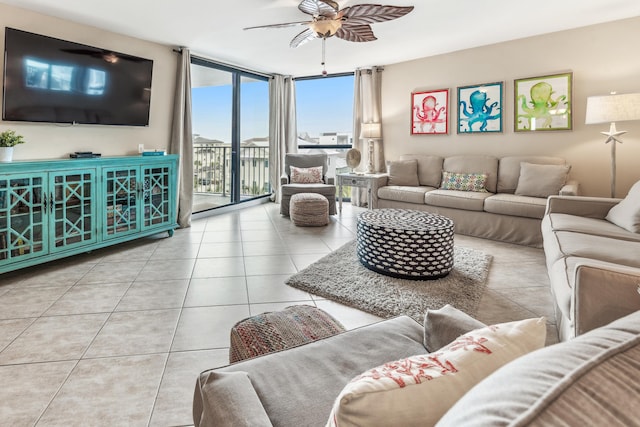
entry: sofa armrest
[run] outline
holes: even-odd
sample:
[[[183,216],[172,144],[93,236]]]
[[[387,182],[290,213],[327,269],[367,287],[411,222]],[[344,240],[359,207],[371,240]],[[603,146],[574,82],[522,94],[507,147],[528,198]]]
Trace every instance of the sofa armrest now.
[[[194,427],[272,427],[272,424],[246,372],[223,372],[205,371],[198,377],[194,394],[193,411]]]
[[[559,192],[559,195],[564,196],[578,196],[579,194],[579,182],[575,180],[570,180],[563,186]]]
[[[284,185],[289,184],[289,179],[288,175],[284,174],[282,176],[281,174],[280,181],[281,185]]]
[[[388,175],[384,174],[373,179],[371,191],[372,193],[372,209],[378,209],[378,189],[387,185],[388,183]]]
[[[605,325],[640,309],[640,269],[626,266],[612,264],[606,266],[602,265],[581,263],[576,266],[574,298],[575,334],[578,335]]]
[[[326,184],[331,185],[335,185],[335,177],[331,176],[325,176],[325,180]]]
[[[556,213],[560,213],[593,218],[604,219],[610,209],[621,201],[621,199],[575,196],[551,196],[547,199],[546,214]]]

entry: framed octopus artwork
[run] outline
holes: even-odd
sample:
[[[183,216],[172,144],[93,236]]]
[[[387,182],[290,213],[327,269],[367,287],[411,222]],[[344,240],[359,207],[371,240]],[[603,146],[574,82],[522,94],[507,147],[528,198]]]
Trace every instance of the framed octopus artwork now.
[[[449,98],[449,89],[441,89],[429,91],[412,93],[412,105],[411,134],[448,134]]]
[[[567,73],[520,79],[514,80],[514,131],[519,132],[572,130],[572,72]]]
[[[457,92],[458,106],[457,133],[461,134],[470,133],[482,133],[503,132],[503,82],[496,82],[478,85],[458,87]]]

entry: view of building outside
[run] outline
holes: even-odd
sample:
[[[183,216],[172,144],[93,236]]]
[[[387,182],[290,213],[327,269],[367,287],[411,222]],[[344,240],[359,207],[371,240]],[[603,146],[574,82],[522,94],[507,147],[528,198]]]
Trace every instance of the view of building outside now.
[[[296,80],[296,105],[298,140],[298,146],[310,148],[299,148],[299,152],[325,152],[329,158],[329,175],[334,176],[338,173],[345,173],[349,171],[345,158],[346,152],[352,147],[354,75],[350,74],[342,76]],[[343,198],[349,199],[350,195],[350,188],[346,186],[343,190]],[[312,148],[315,144],[319,148]]]
[[[228,204],[231,190],[231,153],[233,90],[232,72],[192,64],[192,120],[194,152],[194,212]],[[353,91],[354,75],[296,80],[296,101],[298,140],[299,152],[325,152],[329,157],[329,176],[348,171],[344,155],[352,143]],[[269,173],[268,82],[242,76],[240,88],[240,168],[238,175],[241,197],[248,198],[270,193]]]
[[[194,152],[194,212],[225,205],[231,203],[232,182],[238,182],[241,200],[252,198],[271,193],[271,187],[269,181],[269,161],[268,120],[269,114],[268,81],[256,79],[246,76],[240,77],[240,105],[239,118],[240,146],[239,150],[240,164],[238,170],[233,170],[232,165],[233,95],[233,72],[192,64],[192,121]]]

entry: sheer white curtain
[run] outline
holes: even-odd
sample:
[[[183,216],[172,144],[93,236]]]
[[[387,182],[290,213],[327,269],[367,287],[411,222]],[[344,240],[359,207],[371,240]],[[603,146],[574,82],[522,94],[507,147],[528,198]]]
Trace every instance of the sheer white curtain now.
[[[382,67],[371,67],[373,68],[360,69],[356,70],[354,81],[353,147],[358,149],[362,154],[362,161],[358,169],[361,171],[366,170],[368,162],[368,147],[360,137],[362,123],[381,123],[381,93]],[[384,155],[383,144],[382,139],[376,141],[374,148],[374,168],[376,172],[381,172],[386,170]],[[367,198],[365,193],[365,189],[353,188],[351,197],[353,205],[360,206],[365,206],[367,202]]]
[[[297,133],[296,118],[295,95],[295,80],[290,76],[274,75],[269,84],[269,112],[269,138],[270,142],[269,161],[270,180],[273,191],[271,198],[276,203],[280,203],[280,177],[284,171],[284,159],[286,153],[297,153]]]
[[[191,99],[190,53],[188,49],[181,48],[177,73],[173,112],[173,117],[170,147],[170,153],[179,155],[178,172],[178,183],[177,222],[181,228],[190,227],[191,221],[193,194],[193,157]]]

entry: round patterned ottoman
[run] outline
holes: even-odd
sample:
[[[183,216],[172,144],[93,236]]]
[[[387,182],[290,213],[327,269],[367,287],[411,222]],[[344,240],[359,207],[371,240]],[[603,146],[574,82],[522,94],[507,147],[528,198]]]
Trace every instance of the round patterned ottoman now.
[[[290,202],[290,217],[296,226],[323,226],[328,224],[329,220],[329,203],[326,197],[320,194],[312,193],[300,193],[292,195]]]
[[[394,277],[415,280],[430,280],[446,276],[453,269],[454,225],[452,220],[444,216],[418,211],[398,209],[381,209],[362,212],[357,219],[357,254],[360,261],[366,268],[382,274]]]

